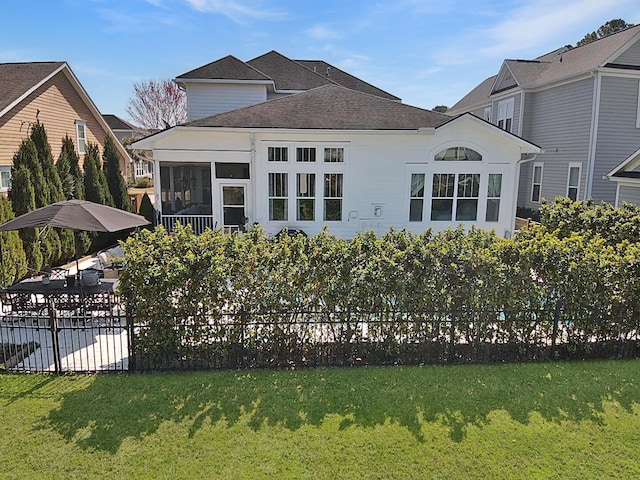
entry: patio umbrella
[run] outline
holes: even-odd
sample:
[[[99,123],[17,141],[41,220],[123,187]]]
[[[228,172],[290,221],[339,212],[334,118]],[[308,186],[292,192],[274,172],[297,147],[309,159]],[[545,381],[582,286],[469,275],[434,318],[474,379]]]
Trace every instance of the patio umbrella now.
[[[142,216],[111,207],[84,200],[69,200],[51,204],[27,213],[6,222],[0,226],[0,231],[5,231],[47,226],[77,230],[107,232],[114,232],[146,225],[150,223]]]
[[[75,200],[75,199],[51,204],[19,216],[0,225],[0,231],[6,231],[48,226],[76,230],[104,232],[114,232],[146,225],[150,223],[142,216],[111,207],[84,200]],[[76,267],[78,267],[78,259],[76,250]]]

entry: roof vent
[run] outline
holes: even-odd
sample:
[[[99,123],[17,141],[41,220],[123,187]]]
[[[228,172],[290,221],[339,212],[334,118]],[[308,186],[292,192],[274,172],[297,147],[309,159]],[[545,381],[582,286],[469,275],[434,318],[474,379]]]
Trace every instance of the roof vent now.
[[[327,67],[326,74],[327,77],[329,77],[330,73],[330,67]]]

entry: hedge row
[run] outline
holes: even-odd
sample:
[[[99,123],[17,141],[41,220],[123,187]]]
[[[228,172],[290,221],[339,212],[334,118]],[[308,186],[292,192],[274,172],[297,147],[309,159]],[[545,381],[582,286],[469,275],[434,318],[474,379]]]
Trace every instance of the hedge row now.
[[[461,228],[440,233],[413,234],[406,231],[391,231],[380,237],[365,232],[351,240],[338,239],[324,232],[312,237],[284,235],[271,241],[257,226],[245,235],[227,235],[216,229],[196,237],[189,228],[178,227],[170,236],[159,226],[154,232],[143,230],[125,243],[126,263],[121,289],[138,321],[146,326],[136,340],[139,351],[183,356],[212,344],[228,348],[247,341],[247,325],[269,317],[268,327],[251,328],[252,342],[294,335],[298,342],[309,341],[309,330],[295,327],[303,316],[308,323],[310,313],[325,321],[342,323],[341,334],[332,340],[344,344],[353,341],[359,333],[347,324],[352,315],[374,312],[416,312],[433,323],[438,319],[453,319],[458,326],[455,335],[469,342],[544,342],[537,333],[561,322],[563,334],[573,343],[634,339],[639,326],[640,300],[640,244],[626,240],[614,244],[597,233],[552,232],[544,226],[536,226],[507,240],[474,228],[466,232]],[[378,339],[402,341],[400,319],[394,324],[385,324],[386,334]],[[421,339],[440,337],[425,333]]]

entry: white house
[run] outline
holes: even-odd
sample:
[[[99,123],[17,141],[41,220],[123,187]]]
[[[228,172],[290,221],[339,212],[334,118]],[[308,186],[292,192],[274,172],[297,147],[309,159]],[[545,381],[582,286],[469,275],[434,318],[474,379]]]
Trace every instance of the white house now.
[[[514,228],[519,167],[534,158],[541,148],[470,114],[451,117],[332,83],[192,121],[139,140],[132,147],[149,151],[154,161],[155,194],[160,222],[171,230],[176,221],[191,223],[197,232],[209,227],[222,227],[233,231],[258,222],[268,234],[276,234],[285,227],[315,234],[325,226],[335,235],[348,238],[368,229],[382,234],[391,227],[421,232],[429,228],[439,231],[462,223],[496,231],[500,235],[509,236]]]

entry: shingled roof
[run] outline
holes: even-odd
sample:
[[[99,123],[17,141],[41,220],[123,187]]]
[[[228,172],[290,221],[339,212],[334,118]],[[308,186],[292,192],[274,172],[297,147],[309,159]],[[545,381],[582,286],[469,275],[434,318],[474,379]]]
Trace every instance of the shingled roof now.
[[[65,65],[65,62],[31,62],[29,63],[8,63],[0,64],[0,99],[0,114],[4,114],[6,110],[24,97],[44,82]]]
[[[246,62],[242,61],[231,55],[178,76],[175,80],[229,80],[268,81],[273,82],[275,90],[299,92],[330,84],[339,85],[355,90],[400,102],[399,98],[327,63],[319,60],[293,60],[273,50],[267,53]]]
[[[531,60],[522,60],[508,59],[504,61],[503,68],[509,68],[518,86],[524,88],[533,88],[586,73],[600,67],[610,66],[612,59],[632,41],[640,35],[640,24],[614,34],[575,48],[561,48]],[[488,101],[489,96],[495,92],[491,90],[493,83],[489,84],[487,79],[470,92],[452,107],[450,111],[456,111]],[[494,80],[497,76],[489,77]]]
[[[132,125],[119,117],[113,114],[103,114],[102,116],[105,121],[112,130],[134,130],[137,128]]]
[[[190,122],[185,126],[200,127],[215,127],[268,129],[273,128],[296,129],[367,130],[416,130],[420,128],[437,127],[451,120],[449,116],[349,89],[338,85],[330,84],[299,93]]]
[[[221,59],[195,69],[176,77],[178,79],[211,79],[234,80],[263,80],[268,81],[272,79],[244,62],[231,55],[229,55]]]

